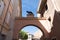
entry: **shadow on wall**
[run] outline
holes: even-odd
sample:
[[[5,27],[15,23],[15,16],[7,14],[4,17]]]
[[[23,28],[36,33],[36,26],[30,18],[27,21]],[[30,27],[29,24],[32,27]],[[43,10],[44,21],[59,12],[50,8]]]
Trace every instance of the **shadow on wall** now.
[[[50,37],[51,40],[60,40],[60,12],[55,11],[55,13],[53,21],[53,26],[51,30]]]

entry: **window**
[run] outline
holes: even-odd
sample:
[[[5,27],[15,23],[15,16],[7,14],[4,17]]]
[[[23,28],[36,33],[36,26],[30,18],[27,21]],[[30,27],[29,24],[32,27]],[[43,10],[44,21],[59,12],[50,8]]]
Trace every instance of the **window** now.
[[[0,40],[5,40],[6,39],[6,35],[2,34],[1,33],[1,37]]]
[[[54,40],[56,40],[56,38],[51,39]]]
[[[51,17],[50,17],[48,19],[51,23]]]
[[[47,3],[45,6],[46,11],[48,8]]]

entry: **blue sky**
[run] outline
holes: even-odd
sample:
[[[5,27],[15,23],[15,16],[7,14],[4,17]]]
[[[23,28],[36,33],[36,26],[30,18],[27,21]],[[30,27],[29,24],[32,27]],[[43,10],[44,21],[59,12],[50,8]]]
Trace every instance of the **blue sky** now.
[[[26,17],[27,14],[26,11],[32,11],[33,12],[35,17],[36,17],[37,10],[38,6],[39,0],[22,0],[22,16],[25,17]],[[22,29],[23,30],[30,33],[31,34],[33,34],[39,29],[33,26],[29,26]]]
[[[39,0],[22,0],[22,16],[25,17],[26,17],[26,13],[27,15],[26,11],[32,11],[34,14],[36,18],[36,15],[38,6]]]
[[[27,26],[23,28],[22,31],[29,32],[27,33],[33,34],[40,29],[34,26]]]

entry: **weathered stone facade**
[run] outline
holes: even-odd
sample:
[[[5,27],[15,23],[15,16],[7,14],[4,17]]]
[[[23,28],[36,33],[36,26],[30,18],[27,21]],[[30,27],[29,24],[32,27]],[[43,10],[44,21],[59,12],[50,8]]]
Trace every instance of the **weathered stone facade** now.
[[[2,8],[0,8],[4,10],[1,10],[0,15],[1,13],[0,18],[0,33],[1,31],[0,35],[3,34],[1,35],[5,35],[5,40],[12,40],[13,36],[13,28],[14,24],[13,26],[14,22],[14,19],[15,17],[20,17],[20,15],[19,15],[21,11],[20,8],[19,0],[0,0],[0,4],[2,2],[4,3],[0,5]],[[1,6],[4,5],[3,7]],[[3,40],[2,38],[1,40]],[[15,14],[15,15],[14,16],[14,14]],[[18,16],[16,16],[16,15],[17,15]],[[1,37],[0,36],[0,38],[1,38]]]
[[[7,40],[18,39],[18,34],[19,30],[21,30],[24,26],[29,25],[34,25],[41,29],[44,34],[41,39],[42,40],[44,39],[42,38],[50,40],[55,40],[53,39],[58,40],[60,40],[60,34],[59,36],[60,32],[59,29],[60,31],[60,0],[41,0],[41,2],[38,7],[38,9],[37,13],[38,11],[37,15],[38,17],[37,18],[31,17],[30,16],[25,18],[22,18],[22,8],[21,10],[22,7],[21,0],[4,0],[0,0],[0,3],[2,1],[4,6],[2,9],[4,10],[0,12],[1,16],[0,14],[0,33],[6,36],[5,40],[6,39]],[[1,5],[0,4],[0,6],[1,6]],[[32,16],[33,16],[33,15],[32,14]],[[1,38],[1,37],[0,36],[0,38]]]

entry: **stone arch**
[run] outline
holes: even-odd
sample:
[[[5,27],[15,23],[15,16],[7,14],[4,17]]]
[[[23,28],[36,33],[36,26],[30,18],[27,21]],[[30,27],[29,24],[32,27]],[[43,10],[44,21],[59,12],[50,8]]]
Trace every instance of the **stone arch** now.
[[[44,36],[48,36],[48,33],[47,30],[44,28],[44,26],[39,22],[39,20],[43,20],[43,19],[34,18],[34,17],[33,18],[32,17],[31,18],[27,17],[28,18],[20,17],[20,18],[17,18],[15,19],[15,23],[14,22],[13,39],[18,39],[18,36],[19,34],[18,34],[19,30],[21,30],[24,26],[27,26],[27,25],[34,25],[34,26],[37,26],[42,31]],[[47,0],[42,0],[42,2],[40,6],[42,7],[42,4],[44,5]],[[43,2],[45,3],[43,4]],[[42,8],[40,10],[42,10]],[[22,14],[21,12],[20,14]],[[44,1],[45,1],[45,2]]]
[[[44,31],[39,27],[37,26],[39,25],[31,24],[26,24],[28,25],[24,25],[24,26],[20,28],[18,32],[22,29],[27,26],[34,26],[41,30],[44,35]]]
[[[44,37],[48,35],[48,33],[46,29],[44,27],[38,20],[37,18],[19,18],[15,19],[14,29],[13,33],[13,37],[14,39],[18,39],[18,37],[19,33],[18,35],[19,31],[20,30],[24,27],[30,25],[36,26],[38,28],[43,32]]]
[[[19,35],[19,31],[22,31],[20,30],[27,26],[33,26],[39,29],[39,31],[40,29],[43,35],[41,36],[45,36],[44,31],[39,27],[37,26],[39,25],[30,24],[26,24],[28,25],[24,25],[21,29],[19,29],[18,33]],[[18,39],[19,39],[19,38],[18,37]]]

